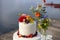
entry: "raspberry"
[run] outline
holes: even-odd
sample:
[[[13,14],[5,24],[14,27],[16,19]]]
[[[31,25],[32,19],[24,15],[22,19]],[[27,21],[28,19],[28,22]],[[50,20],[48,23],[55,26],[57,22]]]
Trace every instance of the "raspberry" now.
[[[33,34],[30,34],[29,37],[32,38]]]
[[[18,35],[18,37],[22,37],[22,35]]]
[[[19,31],[18,30],[17,35],[19,35]]]

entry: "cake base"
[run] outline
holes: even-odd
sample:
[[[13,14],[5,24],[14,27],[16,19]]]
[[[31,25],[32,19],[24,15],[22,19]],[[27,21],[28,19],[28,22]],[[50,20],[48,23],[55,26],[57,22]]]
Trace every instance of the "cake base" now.
[[[22,38],[24,37],[19,38],[17,34],[17,33],[16,31],[13,35],[13,40],[45,40],[45,37],[38,32],[38,35],[32,38]],[[46,40],[52,40],[52,35],[46,35]]]
[[[13,40],[40,40],[41,38],[41,34],[39,32],[38,35],[32,38],[25,38],[21,37],[20,39],[18,36],[16,31],[13,35]]]

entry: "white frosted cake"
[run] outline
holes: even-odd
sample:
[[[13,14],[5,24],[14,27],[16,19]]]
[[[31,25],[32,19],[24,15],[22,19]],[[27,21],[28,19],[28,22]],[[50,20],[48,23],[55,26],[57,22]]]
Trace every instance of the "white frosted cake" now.
[[[40,40],[41,36],[40,38],[40,33],[37,32],[36,24],[36,20],[35,22],[31,17],[31,16],[24,14],[21,16],[20,16],[18,24],[19,24],[19,30],[13,34],[13,40]]]
[[[27,24],[23,23],[25,22],[20,23],[22,22],[19,22],[19,33],[22,35],[26,35],[27,36],[31,34],[35,34],[36,32],[36,22],[34,22],[34,24],[31,23]]]

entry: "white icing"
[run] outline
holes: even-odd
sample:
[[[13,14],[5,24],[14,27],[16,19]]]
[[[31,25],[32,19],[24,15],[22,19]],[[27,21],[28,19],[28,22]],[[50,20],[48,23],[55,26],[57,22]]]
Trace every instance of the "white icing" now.
[[[23,22],[19,22],[19,31],[21,35],[25,35],[28,36],[30,34],[35,34],[36,32],[36,22],[34,20],[34,23],[29,23],[27,24]]]
[[[21,38],[23,37],[19,38],[16,31],[13,35],[13,40],[40,40],[41,38],[40,33],[38,33],[38,35],[32,38]]]

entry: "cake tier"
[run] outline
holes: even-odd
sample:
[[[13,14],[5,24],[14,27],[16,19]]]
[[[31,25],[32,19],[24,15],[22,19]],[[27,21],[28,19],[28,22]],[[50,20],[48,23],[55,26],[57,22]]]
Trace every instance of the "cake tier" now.
[[[34,23],[29,23],[27,24],[23,22],[19,22],[19,33],[22,35],[26,35],[27,36],[31,34],[35,35],[33,34],[35,34],[37,30],[36,29],[36,22],[34,20]]]
[[[13,40],[40,40],[41,39],[40,35],[41,36],[39,32],[38,35],[32,38],[25,38],[23,37],[19,38],[17,34],[17,33],[16,31],[13,35]]]
[[[45,40],[45,36],[41,35],[38,31],[38,35],[32,38],[25,38],[23,37],[19,38],[17,34],[17,33],[16,31],[13,35],[13,40]],[[52,37],[52,35],[46,35],[46,40],[53,40]]]

